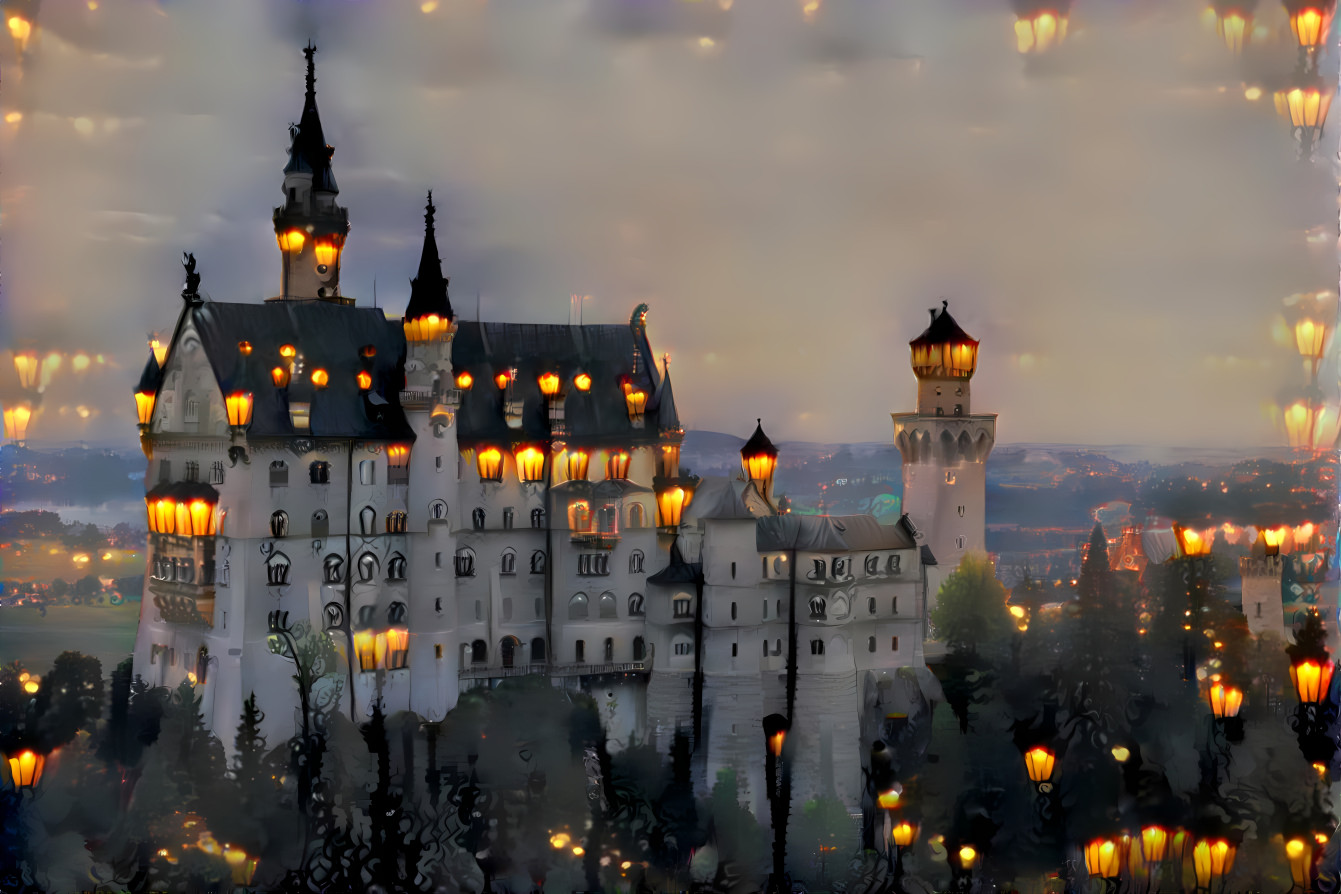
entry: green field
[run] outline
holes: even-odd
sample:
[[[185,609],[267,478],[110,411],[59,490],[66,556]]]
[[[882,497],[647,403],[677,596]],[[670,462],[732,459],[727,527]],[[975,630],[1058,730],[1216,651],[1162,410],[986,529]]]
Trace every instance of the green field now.
[[[0,608],[0,665],[18,660],[31,672],[46,674],[55,658],[63,651],[72,650],[98,658],[102,662],[104,675],[109,674],[118,662],[128,656],[133,649],[140,608],[140,602],[129,602],[120,606],[50,606],[44,618],[34,606],[13,606]]]

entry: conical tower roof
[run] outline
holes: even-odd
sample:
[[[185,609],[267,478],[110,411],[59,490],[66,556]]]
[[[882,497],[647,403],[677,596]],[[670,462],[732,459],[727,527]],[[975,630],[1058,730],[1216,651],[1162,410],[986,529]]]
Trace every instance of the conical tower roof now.
[[[943,300],[939,313],[935,308],[930,309],[931,323],[923,333],[909,343],[913,346],[926,345],[936,345],[948,343],[969,344],[976,346],[980,343],[965,332],[948,312],[948,300]]]
[[[435,206],[432,201],[432,194],[429,190],[425,212],[425,233],[417,275],[411,281],[411,294],[405,314],[405,320],[413,320],[435,315],[441,319],[449,320],[454,318],[448,294],[448,278],[443,275],[436,241],[434,223]]]
[[[778,451],[762,429],[761,419],[757,419],[757,427],[753,434],[741,449],[741,456],[746,457],[763,455],[778,457]]]
[[[311,173],[313,177],[313,189],[335,194],[339,191],[333,175],[331,164],[334,149],[326,143],[316,103],[314,56],[317,48],[310,43],[304,50],[307,60],[306,91],[304,107],[299,123],[293,128],[289,160],[283,173]]]

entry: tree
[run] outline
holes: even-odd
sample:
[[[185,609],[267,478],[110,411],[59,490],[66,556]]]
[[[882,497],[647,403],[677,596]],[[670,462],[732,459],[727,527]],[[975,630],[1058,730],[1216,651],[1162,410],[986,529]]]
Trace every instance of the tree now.
[[[1008,644],[1014,625],[1006,605],[1007,593],[1004,586],[996,579],[994,567],[988,557],[966,554],[958,568],[943,583],[937,596],[937,603],[931,614],[931,620],[939,637],[952,650],[976,654],[981,646],[993,649]]]

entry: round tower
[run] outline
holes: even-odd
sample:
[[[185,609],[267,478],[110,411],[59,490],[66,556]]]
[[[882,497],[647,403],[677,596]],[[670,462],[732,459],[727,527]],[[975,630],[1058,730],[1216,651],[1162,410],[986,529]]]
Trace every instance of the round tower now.
[[[979,343],[966,333],[948,313],[948,301],[940,309],[932,308],[930,326],[910,343],[912,369],[918,381],[917,411],[893,414],[894,441],[902,456],[903,508],[917,530],[920,544],[929,548],[937,566],[928,568],[928,603],[933,602],[941,580],[954,570],[967,552],[985,552],[985,464],[994,442],[996,415],[972,415],[970,405],[970,383],[975,370]]]

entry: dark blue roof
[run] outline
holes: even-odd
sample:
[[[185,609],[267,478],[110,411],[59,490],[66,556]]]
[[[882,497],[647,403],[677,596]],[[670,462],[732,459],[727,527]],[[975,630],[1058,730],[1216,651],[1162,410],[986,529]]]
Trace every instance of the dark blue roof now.
[[[224,393],[244,382],[255,397],[249,437],[296,436],[410,440],[414,437],[399,403],[406,348],[401,322],[387,320],[380,310],[313,301],[271,301],[261,304],[207,302],[187,311]],[[268,372],[280,363],[279,347],[286,344],[293,345],[303,363],[303,373],[293,376],[288,388],[276,388]],[[310,430],[294,430],[289,417],[289,401],[311,402]],[[312,388],[310,374],[319,367],[329,373],[329,384],[322,390]],[[372,388],[366,393],[358,388],[357,374],[365,368],[372,374]],[[237,347],[242,340],[251,343],[252,353],[244,358]],[[365,346],[376,351],[370,359],[360,355]]]

